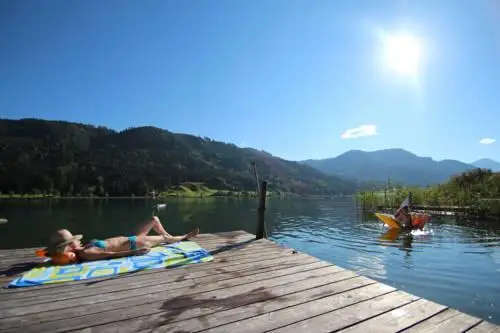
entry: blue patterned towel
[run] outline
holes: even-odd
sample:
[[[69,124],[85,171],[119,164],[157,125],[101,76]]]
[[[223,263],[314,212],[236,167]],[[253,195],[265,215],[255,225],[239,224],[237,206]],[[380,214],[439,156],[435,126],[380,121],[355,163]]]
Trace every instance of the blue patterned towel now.
[[[159,246],[151,249],[149,253],[139,256],[133,256],[115,259],[93,261],[75,264],[58,266],[56,265],[34,268],[19,277],[9,283],[8,287],[22,287],[81,280],[102,277],[109,277],[118,274],[150,269],[161,268],[169,268],[181,266],[186,264],[212,261],[213,259],[209,252],[201,247],[193,241],[184,241],[168,245]]]

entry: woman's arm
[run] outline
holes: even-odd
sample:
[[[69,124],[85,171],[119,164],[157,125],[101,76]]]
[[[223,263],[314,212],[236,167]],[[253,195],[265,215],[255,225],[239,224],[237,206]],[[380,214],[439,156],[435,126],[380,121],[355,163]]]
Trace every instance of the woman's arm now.
[[[149,252],[149,249],[144,248],[140,249],[123,251],[116,252],[112,251],[102,251],[95,248],[87,248],[79,251],[78,256],[81,260],[87,261],[107,259],[111,259],[125,257],[135,255],[140,255]]]

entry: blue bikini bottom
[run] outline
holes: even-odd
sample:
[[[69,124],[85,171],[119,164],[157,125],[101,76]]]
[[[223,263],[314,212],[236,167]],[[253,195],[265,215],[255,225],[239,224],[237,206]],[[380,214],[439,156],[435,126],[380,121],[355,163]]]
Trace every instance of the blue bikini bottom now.
[[[103,249],[107,248],[106,247],[106,242],[107,241],[103,240],[94,239],[89,242],[90,245]],[[130,243],[130,249],[133,250],[137,248],[137,236],[133,235],[135,236],[129,236],[128,239]]]

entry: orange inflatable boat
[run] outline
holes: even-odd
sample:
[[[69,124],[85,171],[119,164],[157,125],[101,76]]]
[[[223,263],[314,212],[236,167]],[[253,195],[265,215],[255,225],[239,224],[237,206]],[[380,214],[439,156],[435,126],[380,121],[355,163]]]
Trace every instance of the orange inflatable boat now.
[[[411,214],[410,212],[412,219],[412,224],[414,227],[423,228],[426,223],[430,220],[431,216],[426,214],[420,213],[416,213],[412,212]],[[400,224],[392,214],[380,213],[375,213],[376,216],[385,224],[391,228],[401,228]]]

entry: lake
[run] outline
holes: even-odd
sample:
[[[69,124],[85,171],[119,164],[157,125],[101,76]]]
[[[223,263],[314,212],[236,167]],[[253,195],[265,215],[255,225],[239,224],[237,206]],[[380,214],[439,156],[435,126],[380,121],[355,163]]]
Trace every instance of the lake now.
[[[317,257],[419,296],[452,307],[500,325],[500,224],[480,222],[466,224],[457,222],[452,218],[445,219],[436,217],[426,227],[424,232],[416,232],[411,236],[383,237],[387,230],[375,217],[363,217],[352,198],[337,198],[326,200],[285,200],[269,199],[266,220],[269,237],[279,243]],[[122,234],[129,234],[136,224],[151,217],[153,201],[136,199],[78,200],[69,199],[49,201],[0,201],[0,217],[7,217],[10,222],[0,225],[0,249],[43,246],[49,233],[57,228],[67,228],[76,233],[83,233],[86,240]],[[242,229],[255,234],[256,222],[256,201],[230,198],[208,198],[204,199],[172,199],[165,210],[157,213],[169,233],[183,233],[197,226],[205,233]]]

